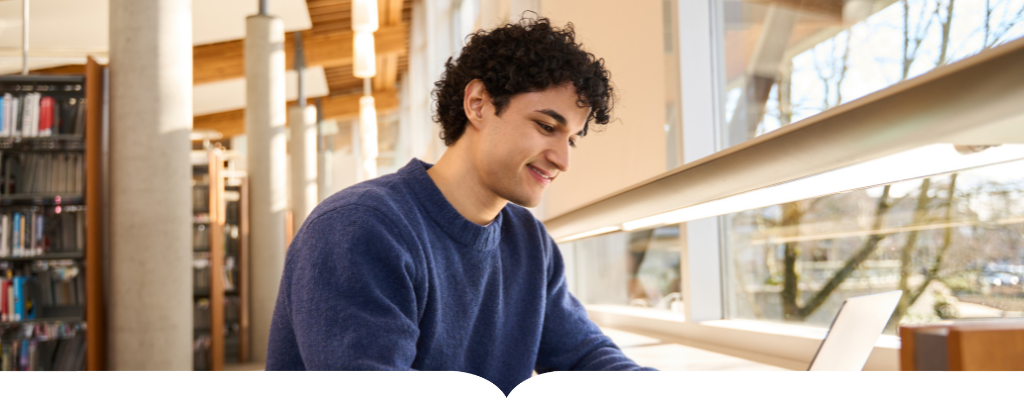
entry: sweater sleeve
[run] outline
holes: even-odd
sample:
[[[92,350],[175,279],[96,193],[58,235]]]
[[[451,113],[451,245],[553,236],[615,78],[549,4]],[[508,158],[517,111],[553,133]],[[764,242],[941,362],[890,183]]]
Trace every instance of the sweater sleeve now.
[[[398,231],[380,214],[373,209],[352,205],[330,212],[304,224],[290,247],[272,328],[270,351],[298,351],[298,354],[275,354],[281,357],[301,358],[302,370],[410,370],[416,354],[416,344],[419,334],[412,259],[402,246]],[[274,342],[283,339],[291,342]]]
[[[587,316],[586,310],[578,300],[568,291],[564,273],[564,264],[558,246],[547,236],[550,253],[545,317],[536,367],[538,374],[553,371],[593,371],[604,370],[611,371],[656,370],[654,369],[641,367],[624,355],[621,351]]]

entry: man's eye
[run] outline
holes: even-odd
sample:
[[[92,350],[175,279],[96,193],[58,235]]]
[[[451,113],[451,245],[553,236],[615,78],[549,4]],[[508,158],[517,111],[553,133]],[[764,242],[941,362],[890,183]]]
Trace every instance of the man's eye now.
[[[536,122],[543,130],[549,133],[554,131],[554,128],[548,125],[538,122]]]
[[[569,139],[569,143],[570,147],[574,148],[576,147],[576,143],[575,139]]]

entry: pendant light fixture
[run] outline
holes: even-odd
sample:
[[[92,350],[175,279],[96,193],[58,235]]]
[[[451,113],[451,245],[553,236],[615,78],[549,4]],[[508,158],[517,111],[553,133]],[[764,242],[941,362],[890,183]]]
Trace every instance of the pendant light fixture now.
[[[352,7],[353,50],[354,54],[353,65],[353,73],[355,77],[364,79],[364,96],[360,97],[359,126],[363,175],[364,179],[375,178],[377,173],[376,159],[378,155],[377,130],[377,122],[374,98],[372,97],[370,79],[376,75],[376,63],[374,33],[379,27],[377,0],[353,0]]]

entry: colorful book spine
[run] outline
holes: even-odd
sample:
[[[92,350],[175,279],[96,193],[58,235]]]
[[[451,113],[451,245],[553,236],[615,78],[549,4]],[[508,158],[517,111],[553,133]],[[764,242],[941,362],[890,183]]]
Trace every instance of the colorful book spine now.
[[[23,214],[19,214],[19,225],[18,236],[19,252],[18,256],[26,256],[28,248],[26,245],[26,216]]]
[[[20,219],[21,214],[18,212],[13,213],[13,225],[11,238],[12,242],[11,248],[12,250],[11,256],[16,257],[21,256],[19,238],[21,218]]]
[[[31,277],[25,276],[22,283],[22,303],[24,307],[22,320],[31,320],[36,318],[36,314],[38,310],[38,302],[35,291],[38,290],[38,285],[34,276]]]
[[[20,122],[20,113],[21,99],[18,97],[12,97],[12,104],[10,112],[11,116],[10,120],[11,136],[20,136],[19,124]]]
[[[11,229],[10,242],[10,255],[16,257],[22,255],[22,248],[17,242],[17,234],[20,227],[20,223],[22,223],[22,213],[14,212],[13,218],[14,220],[13,228]]]
[[[6,279],[0,279],[0,322],[8,322],[8,285],[9,281]]]
[[[30,126],[31,130],[31,137],[39,137],[40,107],[41,93],[32,93],[31,112]]]
[[[38,136],[45,137],[52,135],[54,99],[50,96],[45,96],[40,98],[39,111],[39,129]]]
[[[7,119],[8,117],[7,112],[9,103],[7,97],[10,94],[6,94],[2,97],[0,97],[0,137],[7,137],[9,134],[7,127]]]
[[[23,294],[24,290],[24,284],[25,278],[21,276],[15,276],[13,279],[13,302],[14,308],[12,321],[22,321],[25,311],[24,298]]]
[[[32,93],[27,94],[22,97],[23,105],[22,103],[21,133],[22,137],[30,137],[32,134],[32,107],[34,98]]]
[[[19,358],[19,371],[27,371],[31,369],[29,367],[30,351],[29,352],[30,347],[29,340],[22,340],[20,345]]]
[[[14,321],[14,307],[15,309],[14,300],[14,293],[13,278],[8,275],[6,292],[7,296],[7,307],[8,321]]]
[[[42,255],[44,252],[44,236],[43,232],[44,224],[44,218],[42,214],[36,214],[35,236],[35,240],[34,244],[35,248],[34,255]]]
[[[7,213],[0,215],[0,257],[10,257],[10,217]]]

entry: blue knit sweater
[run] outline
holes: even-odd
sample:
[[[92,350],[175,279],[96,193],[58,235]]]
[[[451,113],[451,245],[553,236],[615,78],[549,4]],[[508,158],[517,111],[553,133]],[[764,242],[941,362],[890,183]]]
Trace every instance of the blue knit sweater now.
[[[415,159],[396,173],[365,182],[332,195],[313,210],[290,245],[272,323],[266,364],[268,370],[434,370],[463,371],[488,379],[507,395],[535,370],[540,373],[563,370],[643,370],[628,358],[588,319],[584,308],[567,290],[561,254],[545,229],[526,209],[509,203],[487,227],[466,220],[447,201],[426,172],[430,165]]]

